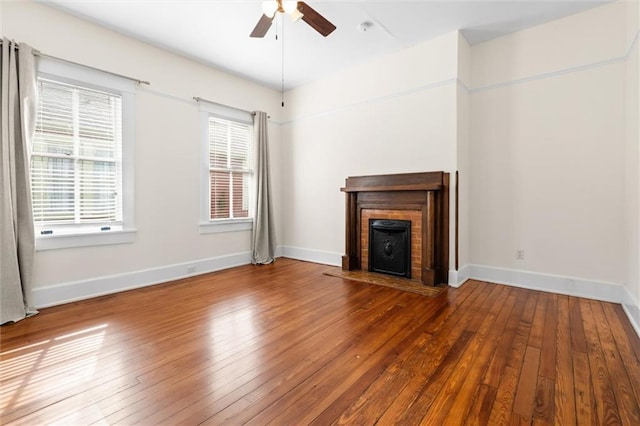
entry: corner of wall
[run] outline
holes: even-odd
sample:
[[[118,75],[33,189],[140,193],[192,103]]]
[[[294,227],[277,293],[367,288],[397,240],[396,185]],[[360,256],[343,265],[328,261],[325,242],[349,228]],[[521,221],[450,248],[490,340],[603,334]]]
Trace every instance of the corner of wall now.
[[[634,296],[630,293],[628,288],[625,287],[623,297],[621,303],[623,308],[631,324],[639,337],[640,335],[640,304]]]
[[[467,89],[471,87],[471,47],[462,33],[458,30],[458,62],[457,77],[459,82]]]
[[[469,111],[470,105],[471,63],[471,47],[459,30],[458,32],[457,81],[456,112],[456,166],[458,174],[451,176],[452,207],[454,210],[452,216],[453,230],[455,240],[451,247],[455,248],[451,256],[455,261],[454,268],[460,270],[460,266],[469,263],[469,225],[470,203],[469,191],[470,157],[470,134],[469,130],[470,122],[470,115]],[[460,282],[456,279],[450,279],[449,282]]]
[[[627,24],[628,52],[626,60],[626,133],[625,156],[625,201],[626,245],[625,249],[627,266],[625,287],[627,293],[623,305],[627,314],[638,331],[640,322],[640,306],[637,302],[640,297],[640,139],[640,45],[638,39],[640,31],[640,3],[630,1],[627,5]]]
[[[449,281],[448,285],[455,288],[459,288],[467,281],[471,278],[470,274],[471,270],[471,265],[466,264],[457,270],[449,270]]]

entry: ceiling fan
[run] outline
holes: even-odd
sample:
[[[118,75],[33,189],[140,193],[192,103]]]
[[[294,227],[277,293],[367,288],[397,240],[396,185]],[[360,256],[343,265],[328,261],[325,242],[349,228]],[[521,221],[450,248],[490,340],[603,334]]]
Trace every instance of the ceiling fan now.
[[[332,33],[337,27],[304,2],[300,1],[274,0],[263,1],[262,6],[263,14],[249,37],[260,38],[264,37],[271,26],[276,12],[289,14],[294,22],[301,19],[325,37]]]

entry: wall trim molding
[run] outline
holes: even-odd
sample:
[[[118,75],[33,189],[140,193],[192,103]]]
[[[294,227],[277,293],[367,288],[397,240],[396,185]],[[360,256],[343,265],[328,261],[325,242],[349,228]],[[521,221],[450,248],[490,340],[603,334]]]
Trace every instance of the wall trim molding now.
[[[440,80],[396,92],[353,101],[349,103],[324,110],[311,113],[283,121],[281,125],[288,125],[297,122],[333,114],[335,113],[364,105],[380,102],[392,99],[449,85],[456,84],[458,79],[454,77],[446,79]]]
[[[468,89],[470,93],[477,93],[489,90],[497,89],[545,79],[587,70],[592,69],[599,68],[613,64],[623,62],[627,60],[627,55],[609,59],[593,63],[590,63],[562,69],[526,77],[516,79],[498,83],[495,83],[484,86]]]
[[[125,291],[198,275],[244,265],[251,264],[251,252],[243,252],[235,254],[181,263],[125,273],[59,284],[33,289],[34,304],[38,308],[43,308]]]
[[[470,93],[476,93],[506,87],[517,85],[533,81],[545,79],[610,65],[616,63],[623,62],[629,59],[639,41],[640,31],[637,31],[623,55],[599,61],[556,70],[503,82],[495,83],[484,86],[476,87],[470,87],[458,77],[454,77],[432,82],[385,95],[376,96],[366,99],[356,100],[346,104],[296,117],[276,123],[282,125],[290,125],[297,122],[333,114],[339,112],[364,105],[380,102],[453,84]]]
[[[563,75],[602,67],[621,62],[628,61],[634,49],[638,42],[640,31],[637,31],[634,37],[623,55],[603,60],[547,72],[498,83],[489,84],[485,86],[475,87],[469,87],[458,78],[458,85],[470,93],[476,93],[520,84],[559,76]]]

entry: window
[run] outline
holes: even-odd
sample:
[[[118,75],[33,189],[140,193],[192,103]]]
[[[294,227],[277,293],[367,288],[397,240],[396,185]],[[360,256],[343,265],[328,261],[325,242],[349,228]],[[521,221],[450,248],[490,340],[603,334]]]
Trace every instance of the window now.
[[[251,160],[253,133],[252,125],[215,117],[209,117],[208,130],[209,135],[210,195],[210,220],[249,218],[249,185],[252,172]]]
[[[203,173],[203,210],[200,229],[202,233],[234,231],[252,229],[252,215],[250,202],[253,183],[253,118],[249,113],[220,105],[202,102],[201,107],[205,139],[204,147],[206,162],[206,168]]]
[[[131,242],[132,220],[132,117],[127,117],[132,111],[132,92],[120,90],[110,82],[117,77],[101,76],[100,72],[42,60],[39,67],[36,125],[31,154],[31,177],[34,225],[37,237],[37,249],[42,249]]]
[[[40,228],[45,228],[49,225],[68,224],[78,225],[96,223],[103,227],[122,222],[121,139],[121,96],[39,78],[38,83],[39,100],[31,161],[32,191],[34,223]]]

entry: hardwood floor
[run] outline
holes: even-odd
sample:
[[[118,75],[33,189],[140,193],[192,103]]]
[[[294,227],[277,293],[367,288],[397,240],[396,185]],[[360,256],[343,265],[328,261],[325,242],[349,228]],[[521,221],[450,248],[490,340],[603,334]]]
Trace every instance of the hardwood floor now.
[[[0,407],[2,424],[143,424],[147,425],[286,424],[372,424],[435,425],[532,424],[587,425],[640,424],[640,342],[619,305],[472,281],[434,298],[322,275],[330,267],[280,258],[276,264],[258,267],[248,266],[42,310],[38,316],[0,328]]]

